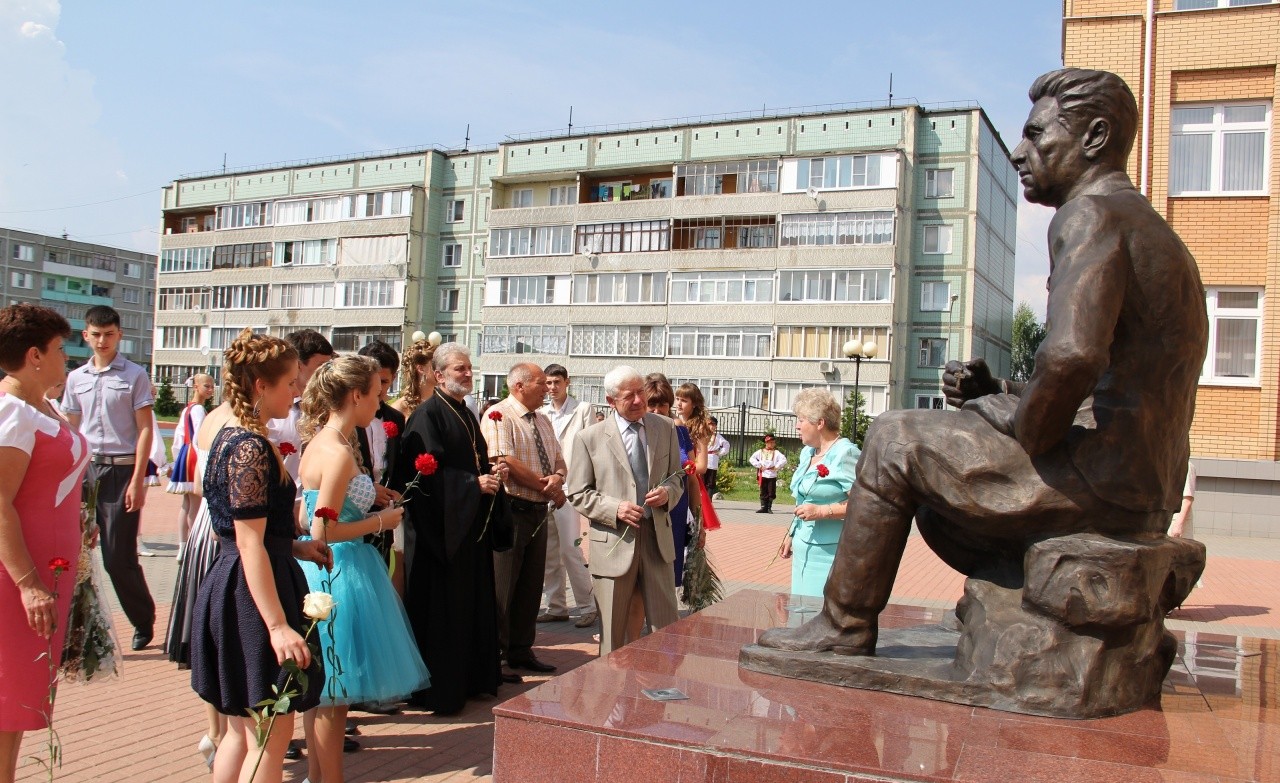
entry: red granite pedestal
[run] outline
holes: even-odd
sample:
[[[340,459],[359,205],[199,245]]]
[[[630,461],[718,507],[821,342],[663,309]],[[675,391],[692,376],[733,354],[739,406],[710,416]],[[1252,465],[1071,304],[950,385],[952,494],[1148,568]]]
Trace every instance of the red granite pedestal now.
[[[1280,780],[1280,641],[1202,634],[1180,634],[1180,655],[1164,685],[1161,707],[1112,718],[1081,721],[1026,716],[887,693],[835,687],[747,671],[738,667],[738,651],[767,628],[801,622],[818,602],[775,593],[742,591],[709,609],[556,678],[495,708],[494,780],[498,783],[747,783],[870,783],[874,781],[942,781],[1138,783],[1227,783]],[[941,622],[940,611],[893,605],[881,617],[882,627],[904,627]],[[641,691],[675,687],[689,696],[686,701],[651,701]]]

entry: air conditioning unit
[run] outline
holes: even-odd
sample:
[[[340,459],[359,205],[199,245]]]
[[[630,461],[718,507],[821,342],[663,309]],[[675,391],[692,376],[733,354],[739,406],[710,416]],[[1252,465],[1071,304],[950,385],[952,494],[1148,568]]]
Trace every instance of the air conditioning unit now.
[[[833,361],[820,361],[818,367],[821,374],[829,374],[835,372],[835,366]]]

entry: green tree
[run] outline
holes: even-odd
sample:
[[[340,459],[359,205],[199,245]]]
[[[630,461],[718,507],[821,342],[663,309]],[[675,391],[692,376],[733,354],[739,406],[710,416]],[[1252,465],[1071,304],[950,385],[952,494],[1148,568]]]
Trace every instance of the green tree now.
[[[181,408],[175,397],[170,380],[166,377],[160,382],[153,405],[153,410],[156,415],[163,416],[173,416],[178,414]]]
[[[1035,353],[1046,335],[1046,327],[1039,322],[1031,308],[1026,302],[1021,302],[1015,311],[1012,328],[1011,380],[1028,381],[1034,368]]]
[[[872,417],[863,410],[865,402],[862,394],[855,391],[850,391],[845,401],[841,414],[840,435],[852,441],[861,449]]]

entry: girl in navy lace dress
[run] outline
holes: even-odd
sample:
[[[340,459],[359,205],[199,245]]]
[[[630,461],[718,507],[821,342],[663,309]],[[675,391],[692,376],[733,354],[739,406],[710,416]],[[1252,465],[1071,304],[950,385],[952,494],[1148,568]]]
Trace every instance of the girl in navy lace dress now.
[[[287,415],[295,395],[298,364],[296,351],[282,340],[244,330],[225,353],[224,396],[234,411],[234,420],[217,434],[211,446],[203,486],[214,532],[221,538],[220,551],[197,595],[190,649],[193,688],[200,697],[228,716],[229,729],[215,756],[214,781],[247,780],[258,757],[254,722],[245,711],[274,696],[272,686],[285,690],[284,662],[291,659],[309,670],[309,687],[292,699],[290,711],[278,717],[266,742],[266,756],[254,779],[260,783],[277,783],[282,779],[284,753],[293,730],[293,713],[316,706],[324,683],[323,673],[302,635],[307,626],[301,610],[308,585],[295,557],[331,566],[331,555],[323,541],[296,542],[293,514],[294,484],[283,466],[282,457],[266,437],[266,421]],[[293,682],[289,690],[302,690]]]

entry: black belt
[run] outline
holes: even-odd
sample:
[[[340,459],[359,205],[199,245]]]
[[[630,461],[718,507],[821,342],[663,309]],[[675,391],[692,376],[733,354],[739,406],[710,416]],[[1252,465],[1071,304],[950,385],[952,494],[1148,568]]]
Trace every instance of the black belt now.
[[[99,454],[96,453],[92,455],[91,461],[95,464],[102,465],[125,466],[133,466],[136,462],[136,455],[132,454],[115,455]]]
[[[548,505],[548,501],[537,502],[533,502],[514,497],[509,498],[511,508],[516,511],[524,513],[529,513],[546,512]]]

